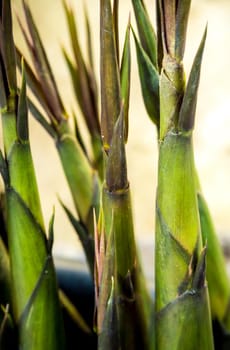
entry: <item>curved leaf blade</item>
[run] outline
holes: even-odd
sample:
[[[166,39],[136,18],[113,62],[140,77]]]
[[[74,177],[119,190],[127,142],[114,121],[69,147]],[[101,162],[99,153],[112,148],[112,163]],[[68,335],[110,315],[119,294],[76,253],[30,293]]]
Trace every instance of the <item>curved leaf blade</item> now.
[[[135,41],[138,64],[139,73],[142,91],[143,98],[147,112],[151,120],[156,124],[157,128],[159,128],[160,121],[159,100],[159,75],[156,69],[147,55],[139,43],[134,32],[133,31]]]

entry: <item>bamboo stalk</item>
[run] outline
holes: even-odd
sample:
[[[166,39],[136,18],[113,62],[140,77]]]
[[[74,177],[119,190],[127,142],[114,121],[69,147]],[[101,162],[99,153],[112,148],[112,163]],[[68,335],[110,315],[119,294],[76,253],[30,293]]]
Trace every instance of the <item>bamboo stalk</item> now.
[[[152,28],[143,1],[133,1],[141,44],[136,41],[137,53],[142,89],[146,108],[151,118],[157,126],[159,139],[158,181],[156,207],[156,237],[155,260],[156,314],[156,345],[158,349],[205,348],[213,348],[212,334],[209,311],[209,298],[205,278],[205,258],[206,254],[202,253],[202,244],[200,225],[200,218],[198,208],[196,173],[193,156],[192,134],[193,130],[201,61],[204,46],[205,36],[202,41],[194,62],[187,85],[185,85],[184,72],[182,62],[184,52],[190,1],[161,1],[156,1],[157,15],[157,61],[149,54],[150,48],[154,53],[156,45],[150,45],[152,36]],[[205,336],[199,334],[199,341],[194,341],[198,336],[201,328]],[[205,314],[205,321],[201,323],[202,312]],[[188,333],[183,332],[184,327],[190,329]],[[160,115],[157,111],[155,105],[160,107]],[[195,286],[194,280],[200,280],[199,284]],[[138,16],[138,8],[142,15]],[[145,29],[146,24],[150,30]]]
[[[125,69],[119,69],[118,54],[116,48],[119,41],[118,34],[113,23],[117,21],[118,9],[115,5],[116,18],[113,19],[110,0],[101,0],[101,93],[102,115],[101,124],[102,139],[104,140],[105,176],[102,192],[102,228],[98,227],[100,242],[103,238],[105,246],[104,254],[100,255],[100,248],[96,256],[100,257],[97,270],[99,287],[97,301],[97,309],[98,345],[99,349],[125,349],[129,348],[136,349],[153,349],[154,343],[149,340],[149,329],[151,309],[151,300],[145,285],[135,241],[130,190],[127,175],[127,169],[125,147],[125,143],[128,135],[126,102],[129,97],[129,78],[124,78],[130,71],[130,55],[126,53],[128,41],[127,32],[122,61]],[[118,75],[119,70],[125,74],[121,79]],[[123,89],[122,81],[127,85]],[[121,101],[121,95],[124,100],[124,105]]]
[[[135,38],[140,78],[142,88],[142,92],[147,112],[157,127],[159,137],[159,129],[160,117],[156,109],[159,105],[159,73],[161,72],[163,61],[163,47],[162,34],[164,30],[164,24],[159,14],[163,6],[167,6],[167,4],[162,5],[162,2],[157,1],[156,5],[158,14],[157,19],[157,64],[151,56],[149,52],[156,52],[156,43],[150,44],[153,36],[149,33],[154,32],[148,16],[147,10],[142,0],[133,0],[133,4],[135,11],[140,43]],[[212,318],[219,320],[226,329],[229,328],[227,319],[229,314],[228,310],[229,300],[229,282],[223,253],[220,246],[208,208],[200,189],[199,180],[197,180],[197,195],[199,206],[199,212],[203,244],[207,243],[208,247],[206,256],[207,262],[207,278],[209,287],[210,299]],[[181,33],[185,36],[186,30],[186,24],[181,20],[177,28],[177,33]],[[183,55],[185,44],[185,37],[180,47],[177,47],[177,55]],[[180,7],[180,16],[190,8],[190,1],[186,1],[185,8]],[[215,271],[223,271],[219,274],[220,278],[214,282]],[[186,22],[188,18],[186,13]],[[198,179],[197,171],[196,176]]]
[[[156,343],[158,349],[177,349],[184,348],[195,349],[199,348],[206,349],[213,349],[213,343],[208,291],[205,278],[205,254],[203,254],[197,197],[196,174],[193,157],[192,134],[194,123],[197,92],[199,81],[201,61],[205,42],[205,34],[195,58],[188,82],[184,89],[184,74],[182,65],[180,61],[183,56],[183,48],[185,39],[177,36],[173,16],[177,17],[177,11],[169,8],[167,2],[161,1],[160,6],[161,21],[165,24],[162,36],[164,55],[160,80],[160,135],[159,154],[156,223],[155,277],[156,289]],[[173,326],[174,334],[169,332],[169,337],[166,344],[163,337],[172,314],[176,318]],[[184,327],[190,329],[188,333],[183,332]],[[187,15],[181,19],[187,21]],[[182,5],[182,2],[178,7],[178,11]],[[182,304],[185,297],[185,306]]]
[[[102,274],[102,279],[99,296],[98,312],[99,316],[99,349],[106,349],[106,343],[119,344],[121,349],[125,349],[129,347],[133,349],[150,349],[154,345],[150,343],[148,329],[150,320],[151,308],[151,301],[142,278],[142,273],[134,238],[134,233],[129,185],[126,175],[125,163],[124,136],[124,129],[123,122],[118,120],[110,147],[109,158],[107,162],[107,171],[106,182],[103,189],[103,200],[104,226],[106,242],[106,259]],[[112,331],[113,337],[110,336]]]

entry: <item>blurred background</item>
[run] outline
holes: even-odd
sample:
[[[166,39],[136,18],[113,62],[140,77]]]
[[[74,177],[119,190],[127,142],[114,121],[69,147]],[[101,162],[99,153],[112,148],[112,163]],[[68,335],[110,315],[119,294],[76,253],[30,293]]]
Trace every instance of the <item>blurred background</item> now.
[[[230,0],[192,0],[184,65],[188,77],[192,61],[206,25],[208,22],[208,33],[202,68],[201,80],[198,101],[194,142],[196,162],[204,194],[208,202],[218,233],[221,237],[227,237],[230,229],[230,110],[230,24],[229,20],[230,10]],[[150,252],[154,241],[154,214],[157,168],[157,146],[155,129],[148,117],[144,108],[140,88],[134,43],[131,35],[132,47],[132,70],[130,112],[130,128],[127,148],[128,166],[128,173],[132,192],[134,219],[137,238],[140,243],[141,251],[148,251],[150,254],[144,254],[145,264],[151,263],[152,256]],[[30,123],[31,141],[45,221],[47,226],[55,205],[55,237],[54,252],[57,256],[66,255],[73,257],[84,257],[77,238],[58,203],[58,195],[69,208],[73,208],[70,195],[53,142],[42,128],[30,117]],[[28,0],[45,46],[67,110],[78,109],[73,96],[71,84],[61,51],[61,46],[69,47],[69,43],[65,18],[61,0],[42,0],[38,1]],[[99,78],[99,0],[68,0],[75,11],[82,46],[85,50],[84,4],[88,12],[92,28],[95,62],[95,67]],[[131,13],[131,23],[136,28],[130,0],[122,0],[120,4],[120,41],[122,45],[129,13]],[[25,56],[29,58],[16,18],[16,14],[24,22],[20,0],[12,0],[13,9],[15,17],[14,28],[15,39]],[[154,0],[145,1],[155,27],[155,15]]]

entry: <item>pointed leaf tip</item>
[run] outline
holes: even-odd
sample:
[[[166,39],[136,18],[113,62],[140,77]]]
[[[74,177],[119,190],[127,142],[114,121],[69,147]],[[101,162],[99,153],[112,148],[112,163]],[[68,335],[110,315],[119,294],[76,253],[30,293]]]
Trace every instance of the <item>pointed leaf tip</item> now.
[[[147,12],[143,1],[139,0],[132,0],[135,15],[138,31],[140,41],[143,49],[156,69],[157,69],[157,44],[156,35],[154,31],[153,27],[151,23]]]
[[[121,66],[120,70],[121,92],[121,96],[123,100],[124,108],[125,133],[125,141],[126,143],[128,138],[129,120],[128,116],[129,112],[130,87],[131,58],[130,45],[130,17],[129,20],[126,31],[125,39],[122,56]]]
[[[188,131],[193,129],[195,120],[195,116],[197,101],[198,90],[200,77],[202,59],[204,50],[207,33],[207,26],[206,26],[201,42],[195,57],[189,77],[185,93],[183,99],[180,111],[179,118],[178,126],[180,130]]]
[[[136,36],[134,30],[132,29],[135,41],[137,59],[140,79],[141,84],[142,94],[147,112],[151,120],[155,123],[158,128],[160,121],[159,102],[159,74],[148,56],[138,41]]]

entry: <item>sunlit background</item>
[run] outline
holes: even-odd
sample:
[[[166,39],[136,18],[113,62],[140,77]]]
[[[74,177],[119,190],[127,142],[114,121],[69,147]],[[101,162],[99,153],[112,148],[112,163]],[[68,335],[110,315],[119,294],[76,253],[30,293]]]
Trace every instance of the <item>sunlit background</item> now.
[[[197,109],[196,126],[194,141],[196,162],[203,190],[210,207],[218,233],[221,237],[229,235],[230,225],[230,93],[230,24],[229,20],[230,8],[230,0],[194,0],[191,7],[186,50],[184,62],[186,71],[188,75],[191,64],[205,27],[208,22],[208,34],[204,56]],[[154,214],[157,166],[157,146],[155,129],[148,117],[143,105],[139,81],[134,44],[132,39],[132,73],[129,140],[127,145],[128,171],[132,192],[135,227],[137,238],[144,250],[153,245],[154,235]],[[34,157],[45,220],[47,225],[54,206],[56,214],[55,225],[55,237],[54,252],[58,255],[62,254],[72,256],[83,255],[77,238],[58,203],[58,195],[67,206],[73,209],[71,198],[53,142],[42,128],[30,117],[32,151]],[[61,0],[30,0],[29,2],[45,46],[66,107],[69,111],[73,108],[78,109],[73,96],[71,84],[61,51],[61,46],[69,47],[67,28]],[[99,77],[99,0],[68,0],[75,10],[82,46],[85,47],[85,35],[83,2],[88,11],[92,29],[96,69]],[[129,13],[131,13],[131,22],[135,29],[135,20],[132,11],[131,0],[122,0],[120,4],[120,31],[122,44]],[[16,42],[27,58],[29,57],[16,20],[14,28]],[[13,10],[24,22],[20,0],[12,0]],[[154,0],[145,1],[154,22]]]

